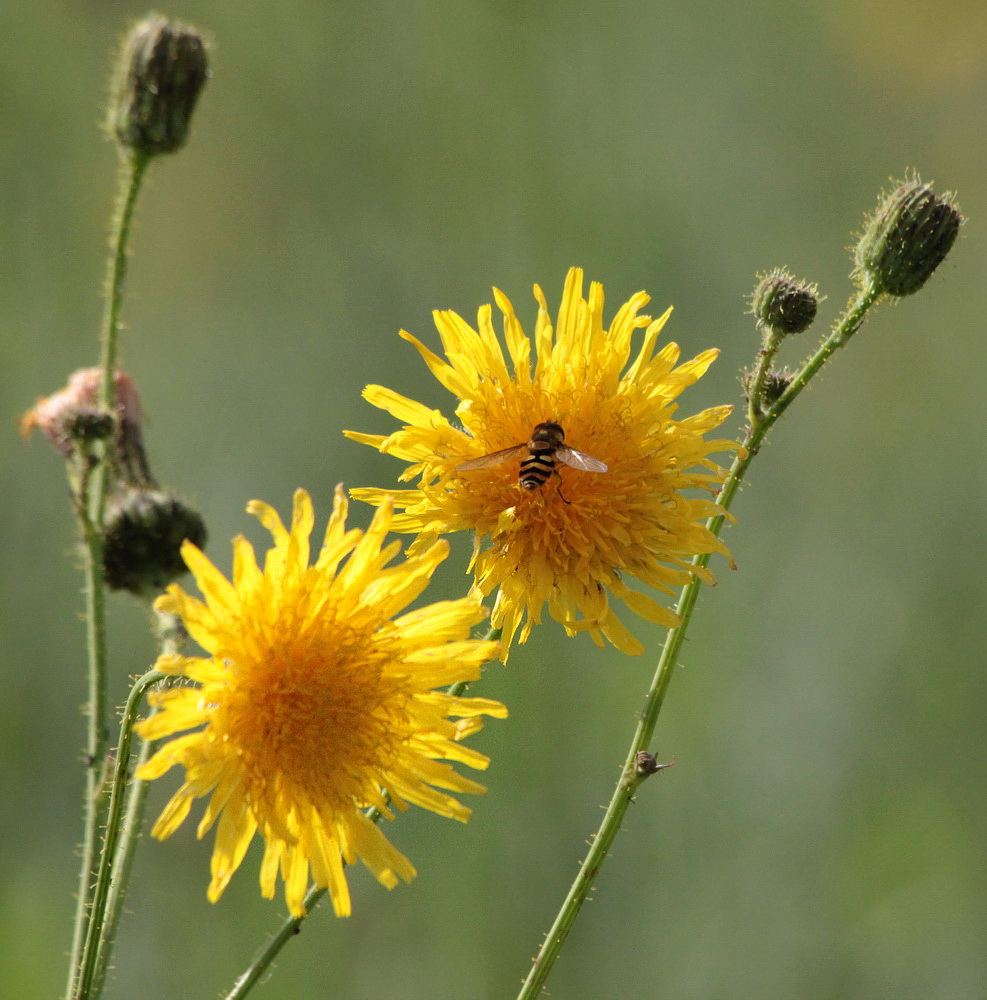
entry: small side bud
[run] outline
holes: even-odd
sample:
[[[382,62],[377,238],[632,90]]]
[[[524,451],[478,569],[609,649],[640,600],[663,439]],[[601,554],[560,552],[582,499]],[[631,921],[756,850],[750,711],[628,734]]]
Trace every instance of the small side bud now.
[[[916,293],[944,260],[954,243],[964,219],[949,195],[941,197],[916,177],[901,184],[883,200],[869,220],[864,233],[855,250],[856,273],[867,275],[881,292],[898,297]]]
[[[752,296],[752,311],[760,325],[768,328],[777,336],[800,333],[807,329],[815,319],[819,303],[818,286],[798,281],[786,271],[777,269],[762,277]]]
[[[145,156],[174,152],[184,145],[196,103],[208,77],[206,46],[199,32],[193,28],[152,15],[136,24],[122,44],[113,78],[109,114],[109,127],[122,146]]]
[[[160,490],[145,490],[126,488],[108,500],[103,537],[103,572],[107,585],[113,590],[126,590],[138,596],[147,596],[158,593],[187,570],[181,555],[181,545],[187,539],[201,549],[205,543],[207,530],[199,513],[170,493]]]
[[[646,751],[639,751],[636,756],[635,761],[635,772],[640,777],[648,777],[662,770],[666,769],[675,765],[677,759],[674,759],[668,763],[659,763],[655,757]]]
[[[754,400],[762,412],[772,406],[787,390],[793,379],[793,374],[787,370],[780,370],[770,369],[763,375],[761,383],[757,391],[758,398]],[[744,372],[741,380],[744,393],[747,399],[751,401],[751,395],[754,390],[756,373],[752,370]]]

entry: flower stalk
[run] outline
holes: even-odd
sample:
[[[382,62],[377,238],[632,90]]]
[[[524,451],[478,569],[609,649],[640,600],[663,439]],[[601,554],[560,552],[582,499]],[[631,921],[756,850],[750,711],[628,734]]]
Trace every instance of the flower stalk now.
[[[116,392],[118,340],[132,224],[146,169],[155,155],[179,148],[186,140],[191,113],[207,76],[204,44],[195,31],[153,18],[135,25],[119,54],[109,115],[120,153],[117,191],[110,231],[110,246],[104,290],[105,302],[100,334],[100,374],[96,407],[105,414],[117,414]],[[108,832],[97,872],[98,843],[107,808],[103,788],[111,766],[108,762],[106,600],[103,533],[106,503],[111,483],[114,445],[103,437],[80,454],[73,494],[85,552],[87,658],[88,662],[87,761],[84,830],[77,901],[66,996],[84,996],[103,979],[96,958],[100,934],[93,927],[104,919],[96,910],[100,883],[100,874],[112,859]],[[140,810],[135,804],[135,821]],[[129,766],[129,754],[122,761]],[[121,766],[118,749],[117,770]]]
[[[626,761],[603,819],[578,874],[569,891],[518,995],[518,1000],[532,1000],[539,995],[601,867],[621,827],[626,812],[642,782],[655,771],[638,767],[639,755],[651,745],[661,710],[704,581],[702,573],[696,573],[685,586],[675,608],[681,624],[670,629],[642,708]],[[751,421],[744,439],[746,450],[736,454],[717,500],[722,510],[707,522],[709,532],[718,539],[740,486],[767,433],[837,349],[845,345],[862,324],[868,312],[882,296],[881,290],[865,276],[858,291],[819,348],[800,368],[785,391],[770,405],[751,404]],[[698,570],[706,567],[711,553],[700,553],[695,556],[692,565]]]
[[[103,573],[103,544],[101,531],[107,491],[109,445],[105,440],[93,443],[94,462],[91,468],[81,468],[75,506],[85,551],[85,572],[87,659],[88,682],[85,817],[78,892],[67,995],[74,996],[86,933],[85,926],[90,904],[103,812],[101,790],[105,780],[108,737],[107,698],[106,588]],[[125,157],[112,230],[106,289],[106,302],[101,333],[101,370],[99,405],[106,412],[115,412],[114,380],[119,322],[126,268],[127,250],[134,211],[148,157]]]
[[[132,689],[124,711],[114,768],[103,846],[94,889],[75,995],[81,1000],[98,995],[98,984],[105,972],[113,940],[105,933],[109,926],[116,926],[119,913],[111,916],[107,904],[114,881],[119,882],[113,895],[118,907],[123,897],[120,860],[129,857],[129,847],[118,856],[122,830],[128,830],[129,839],[135,839],[139,830],[139,817],[133,816],[134,824],[128,829],[123,821],[131,764],[130,756],[135,724],[145,693],[166,676],[153,668],[140,678]],[[131,788],[131,798],[139,793],[138,787]],[[100,952],[104,957],[99,961]]]

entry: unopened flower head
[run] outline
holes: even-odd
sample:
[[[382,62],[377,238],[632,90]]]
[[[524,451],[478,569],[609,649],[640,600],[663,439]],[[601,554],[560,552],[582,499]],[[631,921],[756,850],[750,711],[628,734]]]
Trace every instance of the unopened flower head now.
[[[274,509],[255,500],[248,507],[272,534],[274,543],[260,569],[251,544],[236,538],[232,581],[226,579],[195,546],[185,543],[183,554],[205,598],[200,601],[173,584],[157,606],[181,617],[191,636],[207,651],[204,657],[163,656],[157,669],[192,680],[197,685],[172,688],[155,696],[158,713],[138,725],[139,734],[148,741],[172,736],[139,771],[139,778],[158,778],[175,764],[185,768],[185,778],[151,831],[160,839],[171,835],[185,819],[195,798],[210,797],[197,832],[201,838],[218,820],[208,896],[213,902],[222,894],[256,833],[265,841],[259,880],[264,897],[272,897],[281,876],[290,913],[300,917],[309,879],[328,889],[337,915],[348,915],[352,907],[343,865],[359,860],[388,888],[415,875],[414,868],[363,811],[374,806],[388,819],[411,803],[464,822],[470,813],[453,794],[483,792],[483,787],[455,772],[453,762],[484,769],[488,759],[460,741],[482,727],[481,715],[506,716],[504,705],[487,699],[455,697],[433,688],[479,677],[481,664],[497,655],[498,643],[469,639],[470,628],[486,615],[474,599],[441,602],[400,614],[421,593],[448,550],[444,540],[391,567],[400,545],[384,545],[391,513],[380,509],[366,532],[345,529],[346,500],[339,488],[322,547],[310,565],[310,540],[315,515],[307,492],[296,492],[291,527],[286,529]]]
[[[895,296],[904,296],[915,293],[924,285],[951,250],[964,220],[950,195],[940,196],[927,184],[914,177],[896,186],[896,190],[885,196],[869,220],[855,251],[856,273],[867,278],[880,291]]]
[[[541,288],[533,289],[539,308],[533,339],[526,336],[509,299],[495,288],[510,365],[494,328],[491,306],[480,307],[476,330],[453,311],[433,314],[447,356],[443,359],[405,331],[400,336],[414,344],[439,382],[460,400],[456,410],[462,430],[438,412],[382,386],[368,385],[364,397],[406,423],[390,436],[347,432],[348,436],[411,463],[400,478],[418,480],[417,488],[400,491],[355,489],[352,496],[377,505],[392,502],[405,513],[394,516],[393,529],[420,534],[411,552],[449,531],[472,530],[477,538],[472,565],[476,589],[485,596],[497,592],[491,623],[504,629],[505,653],[517,633],[523,643],[545,609],[572,634],[587,630],[600,646],[604,637],[626,653],[640,653],[643,647],[619,620],[610,601],[616,597],[642,618],[668,626],[678,617],[654,598],[627,585],[630,576],[667,594],[696,574],[711,580],[708,571],[689,564],[695,554],[728,551],[703,522],[721,508],[695,491],[715,491],[726,474],[708,455],[740,448],[733,441],[704,439],[730,414],[731,406],[719,406],[676,420],[677,396],[702,376],[719,352],[710,349],[679,366],[679,348],[673,342],[657,350],[657,340],[671,310],[655,321],[639,313],[650,297],[639,292],[621,307],[606,329],[602,285],[591,283],[588,300],[583,297],[583,272],[570,270],[554,328]],[[504,451],[528,441],[539,424],[531,456],[527,447]],[[643,337],[632,360],[632,338],[643,327]],[[575,454],[562,451],[555,425]],[[500,460],[476,461],[501,451]],[[530,456],[521,480],[518,465]]]
[[[758,404],[762,407],[770,407],[781,397],[791,384],[794,377],[792,373],[786,369],[769,369],[763,376],[760,386]],[[749,399],[752,390],[755,386],[755,372],[751,370],[744,373],[741,380],[745,395]]]
[[[153,598],[168,584],[185,573],[187,568],[181,554],[182,544],[186,539],[201,549],[206,541],[205,523],[198,511],[168,490],[123,486],[115,489],[108,501],[102,536],[102,565],[104,578],[111,589],[128,591],[140,597]]]
[[[187,138],[192,115],[208,76],[206,48],[201,35],[196,29],[152,15],[136,23],[122,45],[114,76],[109,114],[109,127],[123,147],[146,156],[174,152],[183,146]]]
[[[760,324],[777,336],[799,333],[805,331],[815,320],[819,302],[818,289],[816,285],[798,281],[783,269],[776,269],[762,277],[752,296],[752,311]]]

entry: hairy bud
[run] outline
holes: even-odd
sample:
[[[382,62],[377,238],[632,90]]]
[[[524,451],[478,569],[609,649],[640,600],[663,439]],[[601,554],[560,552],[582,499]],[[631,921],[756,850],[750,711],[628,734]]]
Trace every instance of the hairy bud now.
[[[185,143],[195,105],[208,77],[206,48],[201,36],[195,29],[152,15],[137,23],[123,42],[114,76],[109,114],[109,127],[122,146],[147,156],[177,151]]]
[[[103,538],[103,574],[110,589],[129,591],[141,597],[157,593],[187,570],[181,555],[181,544],[187,539],[200,548],[205,544],[206,532],[203,520],[197,512],[175,496],[162,490],[125,488],[110,498],[107,508]]]
[[[964,218],[948,196],[940,197],[930,186],[915,178],[900,185],[884,199],[867,223],[866,229],[855,251],[856,273],[867,275],[880,291],[895,296],[909,295],[919,290],[945,258],[956,240]]]
[[[763,277],[753,293],[752,302],[752,311],[760,324],[768,328],[777,335],[801,333],[810,326],[816,317],[819,299],[817,286],[797,281],[787,271],[776,269]]]

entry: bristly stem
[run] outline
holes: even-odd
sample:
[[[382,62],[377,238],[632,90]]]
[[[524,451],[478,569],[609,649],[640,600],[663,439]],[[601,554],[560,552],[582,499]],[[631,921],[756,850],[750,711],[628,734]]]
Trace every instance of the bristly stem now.
[[[753,427],[762,415],[761,402],[763,388],[772,363],[783,340],[782,336],[772,331],[766,331],[758,359],[757,365],[753,374],[748,392],[748,420],[749,426]]]
[[[107,720],[107,655],[105,605],[105,587],[102,570],[102,526],[108,479],[108,444],[95,445],[94,465],[81,471],[75,502],[85,553],[88,682],[85,817],[78,892],[66,996],[75,997],[89,911],[105,803],[102,792],[107,770],[108,725]],[[116,413],[114,386],[118,333],[126,268],[127,248],[136,200],[148,161],[147,157],[129,156],[122,159],[116,209],[111,226],[110,252],[105,290],[106,300],[100,338],[101,376],[98,406],[107,412]]]
[[[518,1000],[534,1000],[539,994],[620,828],[625,814],[639,786],[655,771],[639,768],[638,755],[650,746],[667,690],[703,583],[697,575],[682,590],[676,609],[681,624],[670,629],[643,706],[626,761],[609,805],[578,874],[565,899],[518,996]],[[779,399],[762,411],[752,403],[750,410],[752,420],[744,441],[746,450],[737,454],[717,499],[724,512],[710,519],[706,526],[714,536],[719,537],[728,512],[751,463],[768,431],[838,347],[843,346],[862,323],[867,312],[881,296],[870,283],[864,283],[815,354],[807,360]],[[694,568],[705,568],[711,554],[702,553],[693,559]]]
[[[106,843],[116,840],[117,846],[114,857],[109,861],[104,851],[103,864],[109,867],[109,884],[105,899],[105,911],[92,980],[91,996],[100,996],[108,967],[130,878],[135,850],[141,834],[149,784],[146,780],[132,778],[126,792],[126,806],[123,815],[111,806],[107,820]],[[161,655],[178,655],[188,636],[179,617],[157,610]],[[122,730],[129,742],[142,697],[155,682],[153,671],[139,680],[132,691],[124,717]],[[137,773],[153,752],[156,743],[144,740],[129,769],[122,769],[117,758],[117,780]],[[116,782],[112,792],[118,792]],[[164,675],[158,675],[159,684]]]
[[[290,938],[298,933],[305,916],[286,919],[274,935],[257,953],[249,966],[237,980],[230,992],[225,995],[224,1000],[242,1000],[258,982],[280,951]],[[303,901],[306,916],[328,891],[326,888],[318,888],[313,885],[309,889]]]
[[[108,271],[104,290],[105,302],[101,336],[100,366],[102,370],[100,403],[103,408],[113,412],[113,376],[117,358],[120,318],[127,267],[129,241],[136,204],[144,175],[152,157],[145,154],[131,151],[121,155],[118,198],[111,226],[111,253],[108,263]]]
[[[112,942],[107,936],[108,927],[116,924],[116,916],[109,917],[107,903],[113,882],[120,880],[121,874],[117,866],[121,859],[116,852],[120,842],[124,809],[131,767],[131,748],[134,724],[144,696],[147,690],[165,678],[166,674],[152,669],[138,680],[132,689],[124,712],[116,755],[104,841],[91,906],[77,984],[77,996],[82,1000],[98,996],[102,976],[97,974],[98,965],[102,965],[104,972]],[[105,955],[102,964],[97,961],[100,951]],[[117,891],[117,898],[122,900],[122,892]],[[137,830],[130,829],[131,835],[135,835]]]

